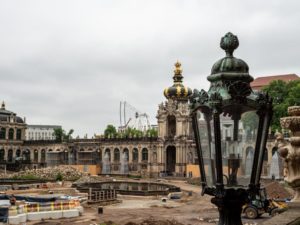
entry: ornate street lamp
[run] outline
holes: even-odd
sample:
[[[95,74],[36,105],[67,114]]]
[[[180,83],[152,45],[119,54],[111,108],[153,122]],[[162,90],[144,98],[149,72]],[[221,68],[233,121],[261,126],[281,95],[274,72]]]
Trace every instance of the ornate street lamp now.
[[[248,66],[244,61],[233,56],[233,51],[238,47],[239,43],[238,38],[231,33],[227,33],[221,40],[220,44],[221,48],[225,50],[226,56],[215,63],[212,68],[211,75],[207,78],[211,83],[208,92],[194,90],[191,100],[191,113],[193,120],[193,127],[195,135],[201,177],[202,189],[202,194],[207,194],[214,196],[211,201],[218,207],[220,217],[219,224],[241,225],[241,215],[242,207],[248,200],[252,196],[258,193],[260,186],[260,179],[269,126],[272,115],[272,99],[266,94],[262,92],[256,92],[251,89],[250,84],[253,79],[249,74],[249,70]],[[245,149],[248,145],[253,152],[247,156]],[[253,134],[249,137],[249,133]]]

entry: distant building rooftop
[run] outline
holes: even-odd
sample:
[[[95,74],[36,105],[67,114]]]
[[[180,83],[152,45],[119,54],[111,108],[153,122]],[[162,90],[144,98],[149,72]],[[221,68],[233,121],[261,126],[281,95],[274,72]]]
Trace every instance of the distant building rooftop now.
[[[256,90],[260,90],[265,86],[266,86],[271,82],[275,80],[281,80],[285,82],[289,82],[294,80],[298,80],[299,78],[299,76],[295,74],[287,74],[283,75],[275,75],[269,76],[259,77],[255,79],[254,80],[251,84],[252,89]]]
[[[59,125],[27,125],[27,128],[61,128],[61,126]]]

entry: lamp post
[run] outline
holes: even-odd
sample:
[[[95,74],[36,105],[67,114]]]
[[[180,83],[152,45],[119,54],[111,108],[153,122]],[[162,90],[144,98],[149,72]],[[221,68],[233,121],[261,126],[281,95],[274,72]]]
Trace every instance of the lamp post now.
[[[258,191],[260,187],[260,179],[269,126],[272,115],[272,99],[266,94],[262,92],[255,92],[250,88],[250,82],[254,80],[249,74],[249,70],[248,66],[244,61],[233,56],[233,51],[238,47],[239,43],[238,38],[231,33],[227,33],[221,40],[220,47],[225,50],[226,56],[215,63],[212,68],[211,74],[207,78],[211,83],[208,92],[195,90],[191,98],[191,114],[193,121],[193,126],[195,137],[201,177],[202,190],[202,194],[207,194],[213,196],[211,202],[217,206],[219,211],[219,225],[242,225],[241,218],[242,207],[248,200],[250,195],[255,195]],[[245,159],[245,145],[254,147],[254,155],[250,161]],[[256,137],[247,140],[243,134],[246,129],[256,134]]]

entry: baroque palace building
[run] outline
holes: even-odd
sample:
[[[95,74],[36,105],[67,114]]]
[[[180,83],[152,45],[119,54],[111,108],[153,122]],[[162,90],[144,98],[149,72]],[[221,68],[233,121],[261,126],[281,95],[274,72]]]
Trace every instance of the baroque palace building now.
[[[90,172],[94,174],[120,174],[122,165],[128,166],[128,173],[137,175],[156,177],[161,175],[186,176],[197,176],[198,172],[196,148],[192,130],[189,106],[189,98],[192,94],[192,90],[182,84],[183,75],[182,77],[181,63],[177,62],[175,66],[172,86],[164,90],[164,95],[167,100],[159,105],[157,113],[158,133],[157,137],[106,138],[82,139],[73,139],[67,142],[58,142],[54,140],[26,140],[25,134],[27,126],[25,121],[14,113],[5,109],[5,105],[3,102],[0,112],[0,167],[10,170],[18,170],[28,168],[38,168],[65,164],[69,165],[73,165],[86,172]],[[241,130],[240,133],[245,139],[245,144],[241,149],[241,157],[242,163],[247,163],[251,156],[253,157],[254,147],[246,141],[248,137],[255,134]],[[267,149],[265,156],[265,162],[263,174],[268,175],[270,165],[272,158],[272,151],[276,148],[274,139],[270,138],[268,142]],[[225,145],[227,140],[226,135],[233,131],[231,124],[221,124],[222,128],[222,138]],[[91,167],[97,168],[92,172]],[[106,168],[104,171],[104,164]]]

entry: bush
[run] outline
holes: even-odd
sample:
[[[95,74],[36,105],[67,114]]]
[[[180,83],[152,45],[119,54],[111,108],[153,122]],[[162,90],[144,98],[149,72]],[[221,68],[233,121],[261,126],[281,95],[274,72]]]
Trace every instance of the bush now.
[[[56,176],[55,180],[58,181],[62,181],[63,179],[63,177],[61,173],[58,173]]]
[[[40,178],[32,174],[28,174],[24,175],[16,175],[12,177],[12,179],[23,180],[39,180]]]
[[[129,174],[128,177],[129,178],[136,179],[140,179],[143,177],[140,175],[133,175]]]

